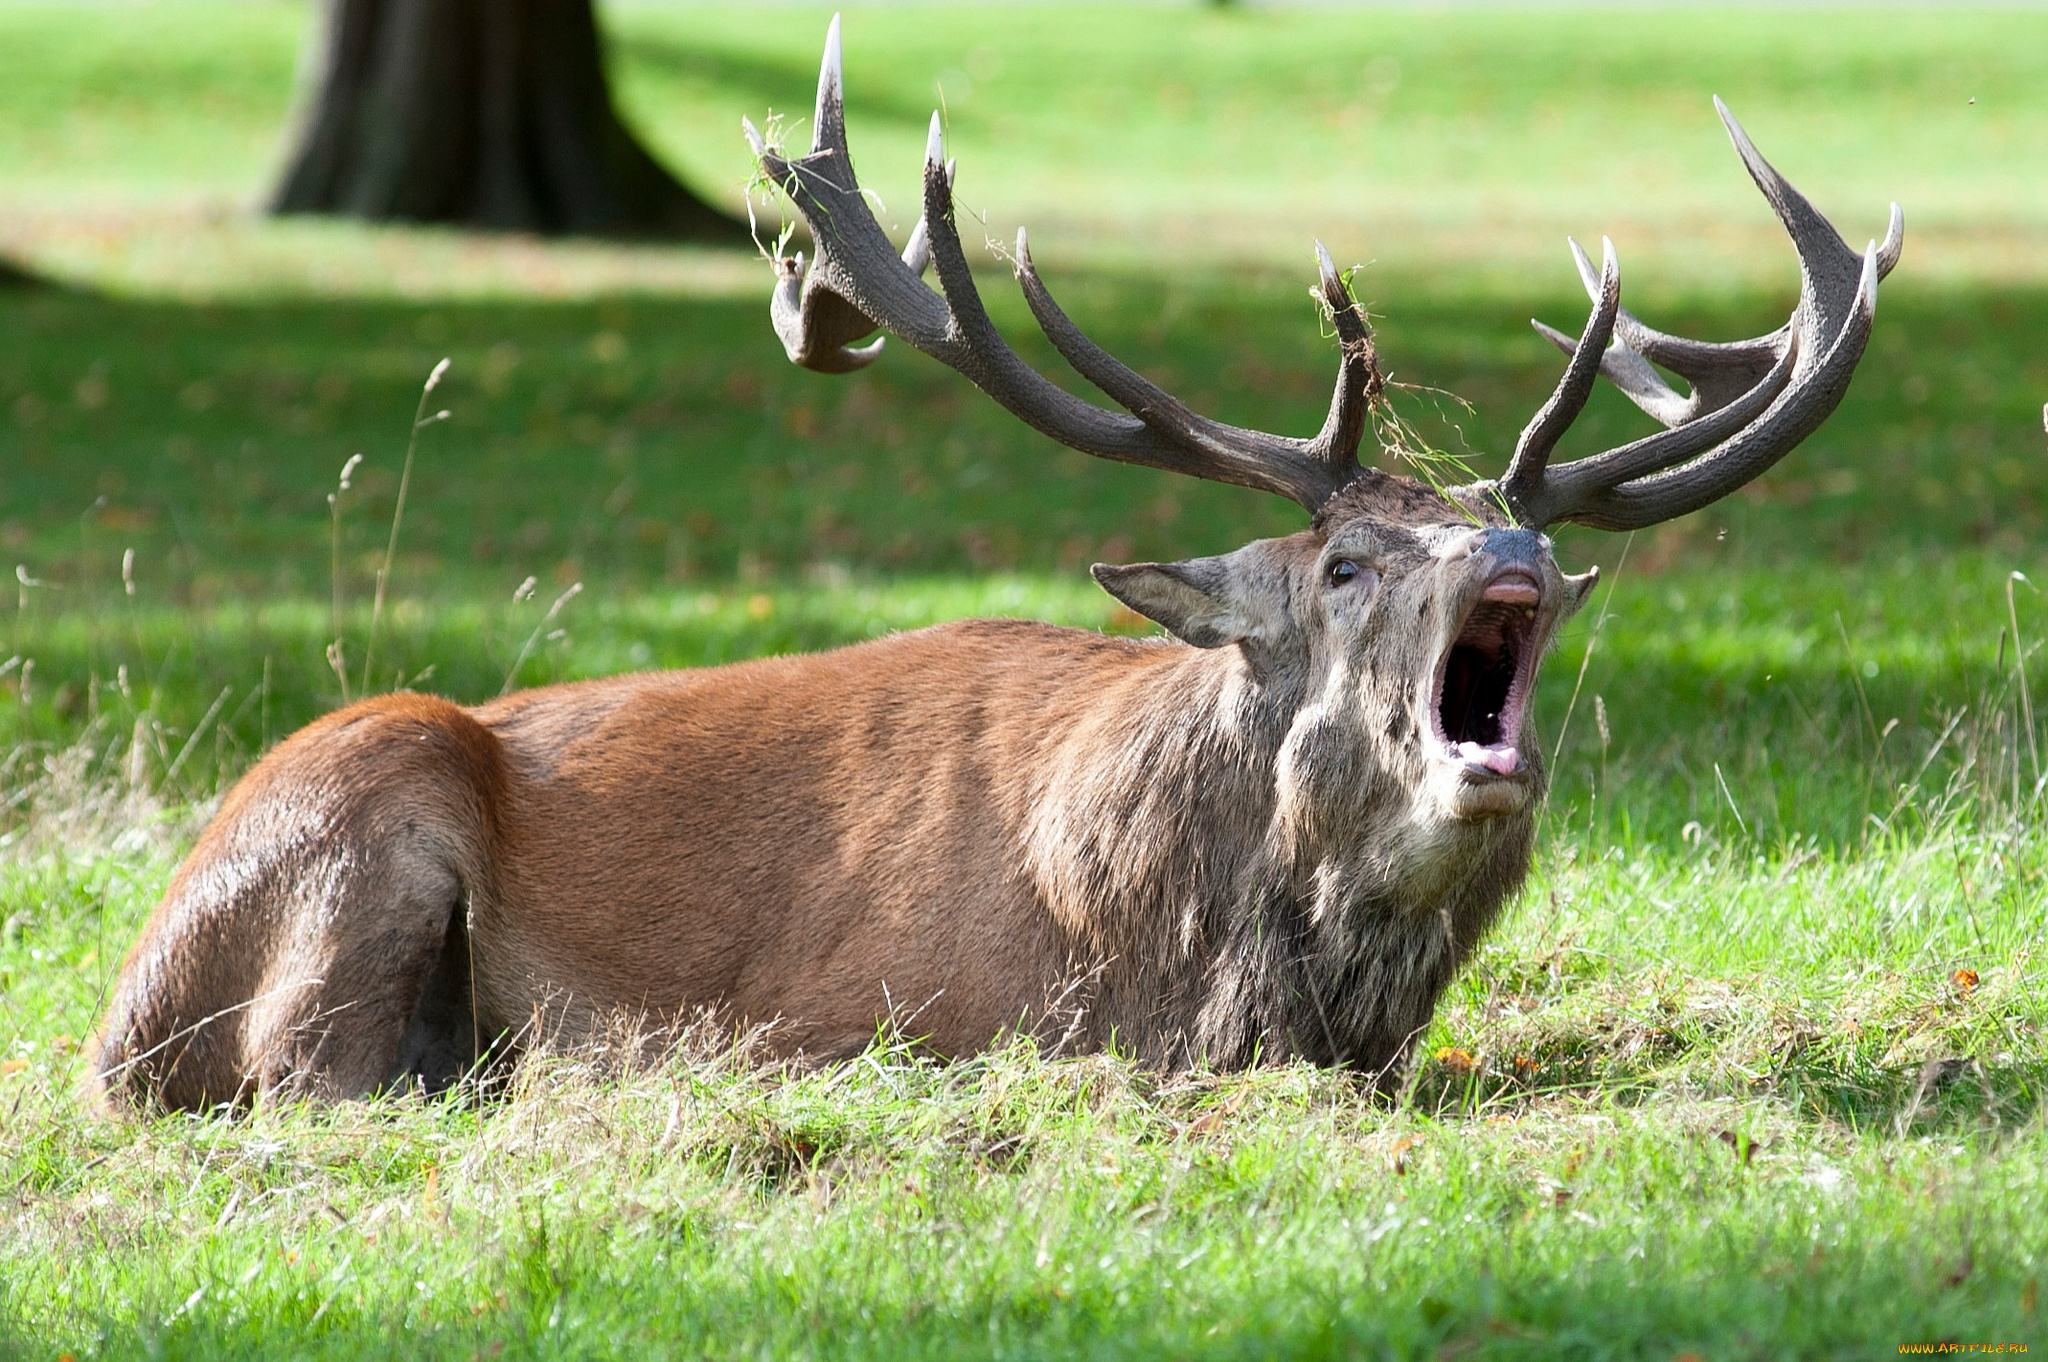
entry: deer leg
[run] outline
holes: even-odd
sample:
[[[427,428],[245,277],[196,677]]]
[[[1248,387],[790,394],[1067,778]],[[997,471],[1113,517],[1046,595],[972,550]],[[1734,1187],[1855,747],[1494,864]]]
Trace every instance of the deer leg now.
[[[476,1061],[479,1047],[468,1003],[468,935],[452,928],[467,913],[459,879],[445,866],[414,864],[397,848],[378,848],[354,877],[356,892],[299,912],[252,1005],[243,1034],[242,1067],[260,1097],[340,1099],[363,1096],[391,1085],[446,1089]]]
[[[395,1084],[444,1089],[475,1064],[480,1048],[471,988],[469,909],[489,892],[492,820],[504,788],[495,739],[457,706],[421,696],[391,696],[331,716],[283,744],[238,786],[182,869],[125,965],[110,1008],[97,1068],[100,1090],[131,1105],[201,1108],[271,1097],[352,1098]]]

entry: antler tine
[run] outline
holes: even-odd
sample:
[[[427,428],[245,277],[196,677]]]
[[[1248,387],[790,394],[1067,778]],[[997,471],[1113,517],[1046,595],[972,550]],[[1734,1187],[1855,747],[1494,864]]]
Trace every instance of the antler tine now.
[[[843,156],[848,154],[844,115],[843,60],[841,37],[841,16],[835,13],[828,26],[821,63],[814,114],[811,154],[835,152]]]
[[[742,124],[764,170],[787,193],[811,228],[819,256],[808,264],[802,255],[775,260],[777,282],[771,297],[771,319],[791,361],[819,372],[844,373],[863,367],[880,355],[883,339],[859,347],[854,344],[883,327],[878,317],[892,318],[888,328],[917,345],[943,337],[946,323],[945,305],[919,280],[928,260],[920,229],[899,258],[860,192],[846,144],[838,16],[829,27],[820,72],[811,153],[792,161],[770,146],[747,119]]]
[[[1619,307],[1619,266],[1611,241],[1603,238],[1603,265],[1593,310],[1574,348],[1572,359],[1550,398],[1524,429],[1499,487],[1512,506],[1532,504],[1542,492],[1548,460],[1557,443],[1585,406],[1602,366]]]
[[[1200,440],[1201,419],[1177,399],[1107,353],[1076,327],[1055,301],[1036,270],[1030,251],[1027,231],[1020,227],[1016,240],[1013,265],[1020,289],[1043,333],[1076,371],[1154,430],[1190,443]]]
[[[1371,403],[1380,397],[1383,384],[1365,312],[1354,300],[1322,241],[1314,242],[1320,277],[1316,298],[1336,330],[1342,353],[1340,369],[1325,424],[1313,443],[1321,460],[1340,484],[1356,476],[1358,450],[1366,428]]]
[[[1874,319],[1879,274],[1877,244],[1873,240],[1864,255],[1850,314],[1817,363],[1799,373],[1806,355],[1803,343],[1791,357],[1797,377],[1780,392],[1762,415],[1710,451],[1689,463],[1613,485],[1588,490],[1582,503],[1559,517],[1601,529],[1631,530],[1666,521],[1713,503],[1767,470],[1821,424],[1840,402],[1869,338]]]
[[[1684,424],[1671,427],[1631,443],[1547,470],[1542,499],[1559,506],[1593,498],[1603,489],[1671,467],[1702,452],[1733,435],[1763,412],[1786,386],[1798,351],[1790,346],[1782,358],[1755,387],[1719,409]]]
[[[1714,106],[1748,172],[1794,242],[1802,270],[1802,305],[1812,301],[1831,314],[1821,318],[1828,331],[1838,327],[1852,294],[1828,285],[1856,284],[1861,263],[1832,226],[1763,156],[1719,97],[1713,97]]]
[[[1714,411],[1746,393],[1775,367],[1789,347],[1789,323],[1766,335],[1743,341],[1714,344],[1671,335],[1646,326],[1624,307],[1616,320],[1616,342],[1601,370],[1642,409],[1669,427]],[[1804,265],[1809,259],[1832,262],[1836,271],[1836,297],[1860,269],[1860,261],[1809,202],[1765,160],[1718,96],[1714,104],[1748,170],[1794,239]],[[1877,249],[1878,279],[1888,276],[1902,252],[1904,218],[1898,204],[1891,204],[1886,235]],[[1646,357],[1687,379],[1695,391],[1688,397],[1680,397],[1640,360]],[[1576,241],[1571,243],[1575,261],[1589,294],[1597,296],[1597,274]],[[1575,341],[1538,322],[1537,330],[1568,354]]]
[[[923,173],[923,216],[899,259],[869,211],[852,172],[845,134],[836,18],[821,70],[814,150],[800,160],[786,160],[747,125],[756,153],[812,230],[818,258],[779,260],[770,313],[792,361],[820,371],[844,372],[872,362],[883,344],[851,345],[879,327],[962,373],[1003,406],[1049,437],[1091,454],[1279,493],[1314,511],[1361,471],[1355,457],[1375,376],[1368,327],[1321,248],[1324,299],[1344,346],[1337,393],[1322,431],[1311,440],[1294,439],[1230,426],[1196,414],[1090,342],[1057,306],[1030,262],[1027,239],[1020,233],[1015,266],[1025,296],[1051,341],[1084,376],[1129,410],[1114,412],[1071,395],[1032,369],[1004,343],[982,305],[960,238],[938,114],[933,117]],[[938,294],[917,279],[928,261],[937,267]]]
[[[1675,426],[1698,415],[1696,398],[1679,394],[1667,384],[1643,356],[1616,333],[1601,356],[1599,373],[1611,381],[1641,409],[1666,426]],[[1532,319],[1531,324],[1538,333],[1569,357],[1577,352],[1579,339],[1549,326],[1538,319]],[[1625,310],[1617,313],[1616,329],[1618,333]]]
[[[1056,303],[1032,264],[1027,233],[1020,231],[1013,265],[1022,290],[1045,335],[1080,374],[1129,411],[1128,417],[1074,398],[1025,364],[1002,340],[982,305],[959,237],[949,186],[934,175],[936,139],[926,157],[925,212],[937,274],[967,353],[962,362],[947,360],[992,397],[1042,433],[1092,454],[1279,493],[1314,511],[1349,477],[1325,465],[1300,441],[1234,427],[1202,417],[1104,351],[1076,327]],[[934,114],[933,137],[938,137],[939,122]]]
[[[1564,520],[1604,529],[1635,529],[1699,509],[1759,475],[1815,429],[1841,400],[1871,330],[1878,281],[1897,263],[1903,244],[1903,213],[1893,204],[1885,238],[1859,255],[1849,249],[1825,218],[1765,160],[1720,100],[1714,101],[1739,155],[1793,241],[1801,263],[1801,298],[1787,324],[1766,336],[1725,344],[1704,343],[1658,332],[1616,307],[1612,341],[1599,358],[1599,371],[1668,430],[1556,468],[1527,467],[1520,449],[1498,489],[1523,521],[1537,526]],[[1559,396],[1586,358],[1586,335],[1575,342],[1538,322],[1539,333],[1574,355]],[[1574,241],[1573,257],[1599,312],[1606,284]],[[1653,360],[1691,382],[1692,393],[1680,396],[1649,366]],[[1531,431],[1557,406],[1556,396],[1530,427]]]
[[[1106,352],[1076,327],[1054,300],[1031,260],[1027,232],[1019,229],[1014,262],[1019,285],[1042,331],[1074,369],[1158,434],[1203,463],[1182,469],[1206,478],[1275,491],[1314,511],[1359,470],[1355,454],[1366,423],[1366,326],[1319,243],[1316,248],[1326,273],[1323,297],[1341,300],[1325,306],[1335,318],[1345,350],[1332,408],[1318,437],[1306,441],[1238,428],[1201,416]]]
[[[941,121],[935,111],[930,127],[923,176],[924,216],[929,251],[943,292],[947,323],[939,343],[928,345],[908,334],[905,339],[966,376],[1007,409],[1046,435],[1089,452],[1128,462],[1159,463],[1171,457],[1152,449],[1151,433],[1139,418],[1105,411],[1062,390],[1024,363],[1004,342],[983,307],[959,235],[949,176],[943,170]],[[1178,468],[1184,460],[1173,460],[1166,465]]]
[[[878,329],[862,311],[826,281],[810,282],[806,260],[800,251],[793,258],[776,259],[777,285],[771,297],[771,317],[792,361],[823,372],[849,372],[866,366],[879,356],[885,342],[881,337],[866,345],[853,345]],[[817,88],[810,161],[823,157],[848,158],[844,121],[840,17],[835,14],[828,28]],[[788,164],[772,153],[751,121],[743,118],[743,129],[758,160],[780,166],[784,177],[791,173]]]
[[[1758,379],[1772,368],[1784,347],[1785,328],[1751,340],[1723,343],[1702,342],[1650,329],[1624,307],[1617,314],[1615,343],[1601,369],[1641,408],[1667,426],[1691,420],[1722,406],[1750,390]],[[1597,300],[1599,276],[1577,241],[1567,240],[1587,295]],[[1687,380],[1694,392],[1682,398],[1648,367],[1644,359],[1663,365]],[[1537,329],[1569,354],[1575,344],[1539,323]]]

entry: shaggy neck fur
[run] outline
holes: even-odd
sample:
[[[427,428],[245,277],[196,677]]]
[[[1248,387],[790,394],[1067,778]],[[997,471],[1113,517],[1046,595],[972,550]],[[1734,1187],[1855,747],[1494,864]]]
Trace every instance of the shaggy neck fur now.
[[[1090,978],[1087,1031],[1164,1065],[1206,1061],[1227,1067],[1294,1058],[1360,1069],[1389,1084],[1444,987],[1527,873],[1537,797],[1517,816],[1470,823],[1445,819],[1402,771],[1417,761],[1401,684],[1341,667],[1261,669],[1238,647],[1204,650],[1158,644],[1172,652],[1118,704],[1094,706],[1075,728],[1054,737],[1027,827],[1029,868],[1048,907],[1074,944],[1076,974]]]

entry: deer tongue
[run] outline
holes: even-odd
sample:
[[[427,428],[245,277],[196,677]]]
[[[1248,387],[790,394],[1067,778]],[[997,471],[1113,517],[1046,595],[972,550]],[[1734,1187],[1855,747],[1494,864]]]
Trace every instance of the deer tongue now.
[[[1483,745],[1469,740],[1457,744],[1457,755],[1463,760],[1502,775],[1511,775],[1519,768],[1521,759],[1517,748],[1509,745]]]

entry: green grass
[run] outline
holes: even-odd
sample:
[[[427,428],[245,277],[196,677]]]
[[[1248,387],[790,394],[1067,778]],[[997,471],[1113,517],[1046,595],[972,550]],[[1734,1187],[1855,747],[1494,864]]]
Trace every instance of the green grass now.
[[[2035,1340],[2045,1187],[2038,910],[2042,844],[2035,824],[2019,839],[1947,827],[1841,854],[1759,857],[1734,838],[1551,858],[1528,903],[1446,1001],[1408,1099],[1388,1110],[1344,1077],[1305,1070],[1162,1081],[1113,1058],[1049,1059],[1024,1049],[938,1066],[886,1041],[858,1062],[809,1075],[752,1070],[713,1045],[637,1071],[604,1054],[532,1062],[496,1106],[411,1103],[113,1127],[78,1119],[70,1027],[89,1025],[114,954],[183,839],[175,827],[108,857],[48,851],[8,878],[10,1010],[37,1023],[12,1047],[14,1103],[0,1129],[12,1190],[9,1317],[32,1352],[200,1357],[402,1351],[459,1358],[503,1344],[510,1356],[679,1354],[865,1356],[1432,1355],[1440,1343],[1493,1356],[1861,1356],[1915,1340]],[[1978,879],[1974,910],[1953,900],[1954,874]]]
[[[1634,538],[1570,533],[1560,551],[1610,578],[1548,663],[1540,718],[1561,756],[1535,882],[1443,1006],[1406,1096],[1390,1107],[1311,1070],[1161,1079],[1113,1057],[1000,1053],[936,1066],[891,1036],[849,1066],[788,1074],[699,1043],[648,1066],[603,1053],[537,1058],[495,1106],[413,1103],[110,1124],[85,1113],[80,1053],[125,948],[223,786],[270,742],[344,698],[323,653],[335,633],[328,493],[351,454],[367,456],[340,504],[342,626],[353,694],[417,384],[447,354],[450,419],[424,435],[372,686],[408,681],[468,701],[520,684],[825,646],[974,613],[1131,628],[1084,576],[1087,562],[1204,554],[1300,524],[1285,504],[1057,451],[900,346],[851,380],[791,370],[766,327],[764,265],[737,255],[255,219],[310,15],[297,4],[0,5],[0,247],[66,287],[0,293],[0,553],[25,576],[0,631],[0,1356],[937,1356],[1864,1357],[1913,1342],[2044,1343],[2036,1297],[2048,1270],[2048,981],[2040,961],[2048,852],[2032,733],[2048,604],[2009,572],[2048,582],[2040,404],[2048,396],[2047,97],[2035,71],[2048,17],[2034,11],[875,9],[846,18],[853,137],[864,173],[900,217],[940,85],[967,200],[1001,239],[1024,219],[1055,290],[1094,335],[1207,412],[1287,431],[1319,422],[1334,358],[1303,295],[1310,235],[1359,261],[1396,374],[1473,400],[1461,434],[1490,472],[1557,372],[1523,319],[1581,311],[1558,237],[1615,235],[1633,304],[1654,321],[1710,337],[1766,330],[1790,304],[1791,257],[1713,125],[1706,94],[1723,94],[1770,153],[1859,243],[1901,199],[1909,250],[1850,399],[1783,467],[1715,510]],[[740,112],[806,111],[824,12],[630,4],[608,11],[624,102],[698,184],[738,204]],[[1643,428],[1607,393],[1572,438],[1590,450]],[[1021,337],[1024,309],[992,286],[999,319]]]

